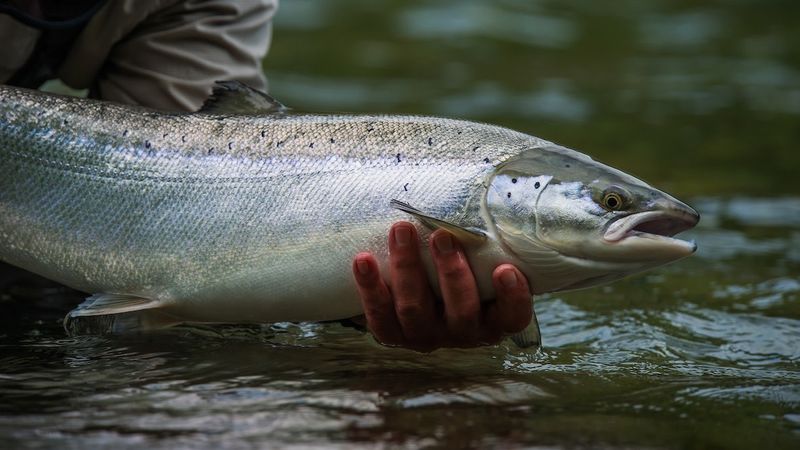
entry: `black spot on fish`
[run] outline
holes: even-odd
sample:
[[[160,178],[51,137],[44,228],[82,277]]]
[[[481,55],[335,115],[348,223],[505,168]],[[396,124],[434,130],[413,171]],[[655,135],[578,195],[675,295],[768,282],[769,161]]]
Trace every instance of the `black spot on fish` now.
[[[507,198],[511,198],[511,192],[508,192],[507,194]]]
[[[149,148],[148,149],[152,146],[151,145],[150,141],[146,140],[145,143],[145,148]]]
[[[265,136],[265,130],[262,130],[261,133],[261,137],[264,138]]]
[[[124,137],[128,135],[129,131],[129,130],[126,129],[126,131],[125,129],[122,135]]]
[[[480,148],[480,146],[475,146],[472,150],[473,152]]]
[[[567,168],[570,168],[570,164],[565,164],[566,169]]]
[[[284,141],[278,141],[276,144],[277,147],[279,147],[283,145]]]
[[[233,144],[234,143],[230,142],[228,144],[228,149],[231,150],[232,150]]]
[[[214,151],[214,147],[212,147],[208,149],[207,152],[208,155],[212,155]]]
[[[484,162],[486,163],[490,163],[490,159],[487,157],[488,158],[484,158]]]
[[[181,140],[184,144],[186,141],[186,135],[184,135],[181,138]]]
[[[335,143],[335,142],[334,138],[330,138],[330,142],[331,144]]]
[[[404,187],[404,191],[408,192],[406,191],[408,191],[408,187],[409,183],[405,183],[403,187]]]
[[[162,138],[166,138],[168,134],[169,133],[163,133]]]
[[[539,189],[540,185],[540,181],[539,183],[538,181],[534,183],[534,187],[535,189]]]
[[[396,155],[397,162],[400,163],[401,161],[401,155],[402,154],[398,153]]]
[[[511,179],[512,183],[516,184],[517,182],[517,178],[513,178]]]
[[[365,130],[368,132],[372,132],[374,129],[374,127],[370,126]]]
[[[69,123],[67,119],[65,119],[63,121],[63,125],[65,126],[69,124],[67,123]]]
[[[460,135],[462,134],[462,131],[457,131],[457,134]]]
[[[314,143],[312,142],[309,144],[309,148],[313,148],[314,147]]]
[[[429,137],[428,140],[428,145],[431,146],[433,145],[432,137]]]

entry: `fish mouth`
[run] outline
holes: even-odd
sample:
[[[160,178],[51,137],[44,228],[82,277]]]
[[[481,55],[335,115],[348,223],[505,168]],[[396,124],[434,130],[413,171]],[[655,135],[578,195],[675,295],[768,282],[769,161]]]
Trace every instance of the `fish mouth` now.
[[[692,228],[699,222],[699,214],[689,207],[687,207],[675,210],[667,210],[649,211],[631,214],[614,221],[609,225],[604,234],[604,240],[610,243],[621,243],[625,241],[647,239],[650,245],[659,244],[670,247],[675,250],[693,253],[697,248],[696,243],[674,238],[677,234]]]

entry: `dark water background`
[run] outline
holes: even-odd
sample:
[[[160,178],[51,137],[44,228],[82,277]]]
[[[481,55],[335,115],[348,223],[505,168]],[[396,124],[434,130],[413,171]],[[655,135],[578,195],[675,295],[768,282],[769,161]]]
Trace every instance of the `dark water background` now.
[[[273,50],[264,65],[275,97],[300,110],[422,113],[473,119],[509,126],[586,152],[692,202],[704,217],[698,229],[688,234],[700,244],[698,255],[674,265],[605,287],[537,299],[545,347],[540,355],[527,355],[507,346],[424,355],[380,347],[357,332],[336,326],[286,324],[260,327],[186,327],[146,336],[68,338],[59,321],[82,295],[7,268],[0,269],[0,446],[11,448],[250,448],[468,447],[627,448],[800,448],[800,53],[800,2],[770,0],[698,1],[470,1],[285,0],[277,17]]]

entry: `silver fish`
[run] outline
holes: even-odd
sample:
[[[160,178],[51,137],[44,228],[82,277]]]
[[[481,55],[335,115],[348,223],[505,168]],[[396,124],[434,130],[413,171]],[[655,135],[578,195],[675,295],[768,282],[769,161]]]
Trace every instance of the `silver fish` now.
[[[506,128],[465,121],[428,117],[380,115],[327,115],[292,113],[270,97],[238,83],[222,82],[198,113],[178,114],[0,86],[0,259],[92,295],[67,318],[108,317],[108,331],[158,327],[183,322],[237,322],[319,321],[348,318],[362,313],[350,270],[351,259],[359,251],[372,251],[385,267],[388,254],[386,236],[392,223],[414,216],[423,232],[443,226],[463,241],[483,299],[493,299],[491,269],[502,263],[513,263],[529,278],[533,294],[589,287],[668,263],[694,253],[696,245],[671,237],[694,226],[700,218],[691,207],[629,175],[595,161],[581,153]],[[539,344],[536,320],[516,341],[522,345]],[[423,250],[431,284],[438,291],[430,256]]]

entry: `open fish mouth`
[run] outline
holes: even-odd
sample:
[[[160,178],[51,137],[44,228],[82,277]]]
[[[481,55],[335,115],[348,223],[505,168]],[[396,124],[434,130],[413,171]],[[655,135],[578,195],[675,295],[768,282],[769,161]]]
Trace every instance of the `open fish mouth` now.
[[[604,239],[612,243],[635,239],[647,239],[653,241],[660,241],[664,244],[682,248],[693,253],[697,247],[695,243],[682,240],[672,237],[693,227],[699,222],[699,215],[691,207],[685,210],[648,211],[633,214],[620,218],[609,225],[604,234]]]

